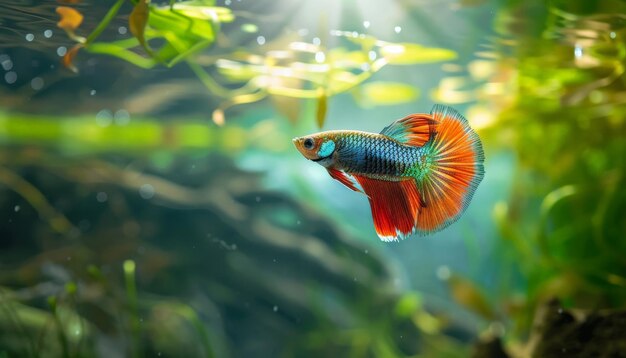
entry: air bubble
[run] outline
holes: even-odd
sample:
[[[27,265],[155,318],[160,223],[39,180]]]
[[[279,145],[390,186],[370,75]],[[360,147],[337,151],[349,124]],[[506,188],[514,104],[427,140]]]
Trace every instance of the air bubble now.
[[[449,267],[444,265],[437,268],[436,275],[440,280],[445,281],[449,279],[451,275],[451,271]]]
[[[56,50],[58,56],[63,57],[67,52],[67,48],[63,46],[61,46],[57,48],[57,52]]]
[[[574,54],[576,58],[579,58],[583,56],[583,50],[581,46],[577,45],[576,46],[574,50]]]
[[[400,26],[396,26],[395,25],[394,30],[396,33],[400,33],[402,29]]]
[[[34,40],[35,36],[31,33],[28,34],[27,33],[25,37],[26,41],[31,42]]]
[[[108,196],[106,192],[98,192],[96,196],[96,200],[101,203],[106,202],[108,200]]]
[[[113,120],[113,116],[110,110],[106,109],[104,109],[99,111],[96,115],[96,124],[102,127],[106,127],[110,125],[111,124]]]
[[[139,193],[142,198],[148,200],[146,199],[151,199],[154,195],[155,194],[155,190],[153,186],[150,184],[143,184],[139,189]]]
[[[265,37],[263,36],[258,36],[257,39],[257,43],[260,45],[264,45],[266,41]]]
[[[325,54],[322,52],[318,52],[315,54],[315,58],[316,62],[321,63],[323,63],[325,60]]]
[[[12,84],[16,82],[17,78],[17,73],[13,71],[9,71],[11,72],[7,72],[4,77],[7,84]]]
[[[130,115],[128,111],[124,109],[121,109],[116,111],[114,115],[115,123],[121,126],[127,125],[130,121]]]
[[[51,38],[53,34],[53,31],[49,29],[48,29],[44,31],[44,37],[47,38]]]
[[[44,80],[40,77],[36,77],[31,80],[31,85],[32,89],[37,91],[42,89],[44,85]]]
[[[0,55],[0,64],[5,71],[8,71],[12,69],[13,67],[13,63],[9,56],[4,54]]]

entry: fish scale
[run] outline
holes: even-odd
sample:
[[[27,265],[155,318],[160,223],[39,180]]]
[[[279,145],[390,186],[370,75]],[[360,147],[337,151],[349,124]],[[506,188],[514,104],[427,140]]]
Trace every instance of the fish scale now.
[[[367,174],[375,176],[390,175],[395,177],[407,175],[407,170],[414,164],[418,157],[417,148],[404,145],[390,138],[379,134],[361,133],[351,133],[337,137],[336,142],[339,153],[347,151],[358,154],[339,156],[338,165],[344,168],[349,172],[357,174]]]

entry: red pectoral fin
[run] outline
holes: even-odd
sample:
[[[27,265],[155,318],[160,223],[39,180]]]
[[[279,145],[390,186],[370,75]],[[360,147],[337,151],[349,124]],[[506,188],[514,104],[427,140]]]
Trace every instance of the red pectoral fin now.
[[[418,214],[422,206],[420,197],[415,180],[411,178],[409,179],[397,181],[389,181],[369,178],[355,175],[355,178],[368,196],[370,204],[375,227],[378,235],[384,241],[395,241],[399,238],[404,238],[414,232]]]
[[[339,170],[331,168],[327,169],[331,177],[342,183],[344,185],[352,190],[359,192],[361,192],[361,190],[357,188],[354,184],[355,184],[345,173]]]

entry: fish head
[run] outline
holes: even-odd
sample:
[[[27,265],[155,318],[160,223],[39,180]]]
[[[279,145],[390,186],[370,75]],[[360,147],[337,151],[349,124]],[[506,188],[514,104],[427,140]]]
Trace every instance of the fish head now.
[[[334,139],[330,136],[324,133],[319,133],[306,136],[294,138],[293,143],[300,153],[307,159],[317,162],[321,165],[328,167],[334,163],[334,157],[336,146]]]

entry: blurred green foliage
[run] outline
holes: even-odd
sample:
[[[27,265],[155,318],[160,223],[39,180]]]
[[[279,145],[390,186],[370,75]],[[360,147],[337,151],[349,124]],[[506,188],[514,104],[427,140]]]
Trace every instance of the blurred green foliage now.
[[[283,194],[262,189],[255,174],[242,172],[218,154],[195,161],[180,156],[166,170],[150,166],[141,172],[93,159],[74,159],[39,150],[0,151],[4,170],[17,172],[71,221],[79,225],[64,232],[51,233],[45,220],[38,220],[37,206],[23,200],[10,183],[0,180],[4,189],[0,202],[4,208],[20,202],[14,224],[2,228],[2,235],[8,238],[0,255],[4,268],[0,274],[0,350],[11,356],[56,356],[69,357],[102,355],[151,356],[249,356],[263,351],[275,356],[343,356],[366,357],[431,356],[463,357],[466,350],[460,339],[445,333],[455,325],[429,312],[419,294],[394,286],[394,270],[386,258],[360,241],[346,237],[333,221]],[[182,177],[178,174],[192,164],[199,166],[193,172]],[[150,183],[153,197],[145,196],[145,183]]]
[[[516,341],[528,336],[536,309],[551,298],[559,298],[566,306],[587,309],[624,308],[626,304],[626,221],[623,216],[626,211],[626,79],[623,72],[626,55],[626,27],[623,20],[626,9],[623,1],[508,1],[497,14],[495,26],[499,36],[489,51],[477,53],[479,58],[468,65],[470,77],[444,81],[436,95],[444,101],[448,92],[457,103],[478,100],[468,111],[469,119],[479,129],[487,144],[487,154],[505,150],[515,154],[516,166],[510,198],[497,204],[492,211],[501,236],[498,267],[501,290],[498,294],[498,309],[511,318],[515,329],[509,337]]]

